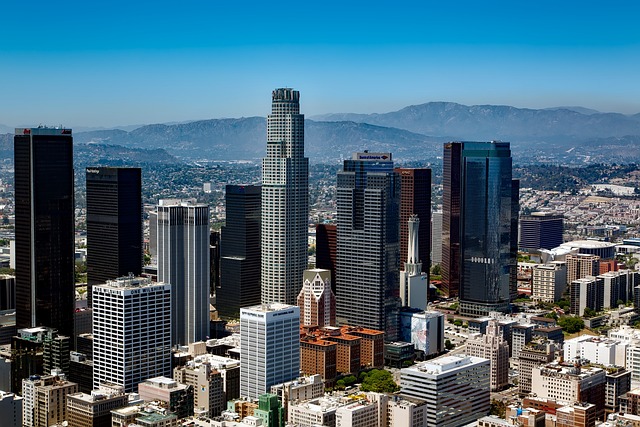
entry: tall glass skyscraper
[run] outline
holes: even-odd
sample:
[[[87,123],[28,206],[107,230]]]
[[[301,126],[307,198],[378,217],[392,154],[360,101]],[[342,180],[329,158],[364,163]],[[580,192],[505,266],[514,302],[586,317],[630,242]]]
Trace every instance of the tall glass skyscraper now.
[[[173,200],[161,200],[158,207],[157,222],[158,268],[158,280],[171,285],[172,333],[172,345],[184,345],[206,339],[209,334],[209,286],[210,282],[209,221],[209,205]]]
[[[337,174],[337,256],[336,315],[338,323],[360,326],[385,331],[387,340],[396,340],[398,336],[399,284],[399,211],[401,183],[398,174],[394,172],[391,153],[354,153],[352,159],[344,161],[344,169]]]
[[[74,197],[73,142],[71,129],[47,128],[20,128],[15,131],[14,143],[15,169],[15,226],[16,248],[16,327],[21,328],[44,326],[55,328],[62,335],[73,336],[73,320],[75,293],[74,284]]]
[[[142,271],[142,217],[141,168],[89,167],[86,171],[87,244],[87,265],[88,303],[91,307],[92,299],[91,286],[131,274],[138,277]]]
[[[514,288],[517,248],[514,244],[514,237],[517,233],[518,182],[512,179],[512,161],[509,142],[453,142],[444,145],[444,179],[443,264],[447,254],[449,263],[442,269],[448,273],[448,278],[459,277],[460,314],[471,316],[484,316],[490,311],[508,311]],[[459,251],[451,250],[458,247]]]
[[[220,317],[238,319],[241,307],[260,305],[261,295],[261,283],[260,279],[261,259],[260,239],[261,187],[253,185],[227,185],[225,194],[226,208],[226,222],[221,231],[220,287],[216,291],[216,307]]]
[[[261,299],[264,304],[274,302],[295,305],[297,297],[302,286],[303,272],[307,268],[308,232],[308,158],[304,157],[304,115],[300,114],[299,103],[299,92],[288,88],[281,88],[272,91],[272,111],[267,120],[267,151],[262,166],[262,172],[261,261]]]

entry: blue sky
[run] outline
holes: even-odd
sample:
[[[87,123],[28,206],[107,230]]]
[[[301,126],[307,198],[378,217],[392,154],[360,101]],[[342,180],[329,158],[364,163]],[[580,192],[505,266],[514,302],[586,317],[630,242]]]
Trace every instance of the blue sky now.
[[[573,105],[626,113],[640,113],[640,3],[631,1],[589,2],[565,1],[419,2],[329,1],[317,2],[225,2],[213,0],[137,2],[5,1],[0,6],[0,122],[9,126],[45,123],[72,126],[109,126],[268,114],[272,88],[286,86],[301,90],[302,111],[308,116],[330,112],[385,112],[428,101],[450,101],[468,104],[502,104],[534,108]]]

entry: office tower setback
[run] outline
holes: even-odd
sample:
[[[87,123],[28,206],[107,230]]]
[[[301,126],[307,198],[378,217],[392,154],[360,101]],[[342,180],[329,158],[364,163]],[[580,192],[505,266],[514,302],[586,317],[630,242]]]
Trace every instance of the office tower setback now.
[[[74,286],[74,208],[73,138],[71,129],[37,128],[20,128],[15,131],[14,143],[15,171],[16,296],[16,324],[18,328],[28,328],[38,326],[47,326],[57,329],[62,335],[73,336]]]
[[[105,383],[110,383],[124,386],[126,392],[133,392],[141,381],[155,376],[169,376],[171,372],[171,285],[162,283],[152,283],[150,279],[125,277],[93,287],[94,305],[93,336],[94,384],[96,388]]]
[[[487,327],[487,331],[485,335],[476,334],[472,335],[467,342],[466,347],[466,354],[470,356],[485,358],[490,360],[490,387],[491,391],[496,391],[505,388],[509,383],[509,344],[504,338],[499,330],[497,320],[492,319]]]
[[[243,308],[240,311],[241,359],[241,368],[240,395],[252,400],[269,391],[271,386],[289,381],[298,377],[300,369],[300,312],[299,307],[276,303]]]
[[[221,255],[220,266],[221,270],[220,287],[217,291],[216,300],[218,314],[223,318],[238,318],[241,307],[253,306],[259,304],[261,300],[261,283],[260,279],[261,259],[260,239],[261,195],[261,187],[252,185],[226,185],[226,222],[221,231]]]
[[[339,171],[337,177],[337,256],[336,315],[339,323],[386,331],[387,340],[396,340],[398,336],[399,284],[398,264],[399,248],[399,221],[400,183],[398,176],[394,171],[391,153],[371,153],[365,152],[353,154],[352,159],[345,160],[343,171]]]
[[[403,306],[425,310],[427,306],[429,283],[429,278],[427,274],[422,271],[422,262],[420,261],[418,248],[420,247],[418,238],[420,226],[420,221],[417,215],[412,215],[408,221],[408,246],[407,250],[408,256],[407,261],[404,262],[404,267],[400,274],[400,296]]]
[[[409,234],[408,221],[414,214],[418,218],[422,225],[418,231],[419,248],[417,248],[421,258],[412,260],[415,263],[420,262],[427,266],[431,265],[429,258],[431,251],[430,246],[431,238],[430,233],[432,229],[427,225],[431,223],[431,170],[424,168],[396,168],[395,170],[399,177],[401,184],[400,215],[400,267],[408,261]]]
[[[526,251],[537,251],[540,249],[552,249],[560,246],[563,242],[563,223],[564,215],[545,212],[534,212],[529,215],[523,215],[520,219],[520,231],[519,248]]]
[[[106,281],[132,274],[138,276],[142,273],[142,215],[141,168],[89,167],[86,171],[87,265],[88,305],[91,306],[91,289],[93,285],[106,283]]]
[[[449,295],[456,295],[456,286],[459,294],[461,314],[469,316],[483,316],[492,311],[508,311],[511,298],[515,292],[517,241],[513,233],[517,233],[518,182],[512,179],[512,162],[509,142],[452,142],[444,145],[443,211],[443,286]]]
[[[297,304],[300,309],[300,317],[301,325],[316,326],[331,326],[335,325],[335,296],[331,288],[331,275],[330,271],[321,269],[312,269],[304,271],[304,281],[303,286],[297,299]]]
[[[158,209],[158,281],[171,285],[171,304],[172,312],[171,329],[172,345],[185,345],[206,339],[209,335],[209,288],[210,282],[209,235],[209,205],[192,203],[192,201],[173,200],[161,200]]]
[[[304,115],[300,114],[299,101],[299,92],[288,88],[281,88],[272,91],[272,112],[267,119],[267,150],[262,165],[262,184],[261,247],[262,251],[261,272],[261,283],[262,303],[270,303],[274,302],[294,305],[302,284],[303,271],[307,268],[308,232],[308,158],[304,157]]]

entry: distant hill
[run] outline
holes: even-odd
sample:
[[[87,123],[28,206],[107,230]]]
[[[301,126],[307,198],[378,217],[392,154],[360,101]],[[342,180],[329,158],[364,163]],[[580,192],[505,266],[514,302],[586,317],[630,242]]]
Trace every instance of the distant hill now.
[[[566,108],[536,110],[519,108],[509,106],[481,105],[468,106],[449,102],[431,102],[425,104],[409,106],[397,111],[381,114],[360,114],[346,113],[315,116],[314,120],[339,121],[353,121],[403,129],[422,134],[438,136],[450,135],[456,139],[469,140],[544,141],[580,140],[585,138],[618,137],[629,135],[640,135],[640,115],[628,116],[617,113],[605,113],[591,112],[586,114]]]
[[[179,157],[194,159],[201,158],[216,160],[259,159],[265,156],[266,141],[266,119],[259,117],[234,119],[215,119],[172,125],[150,125],[141,127],[129,132],[118,130],[103,130],[74,134],[74,141],[84,143],[104,143],[143,148],[164,148],[170,153]],[[392,151],[397,158],[405,157],[413,159],[434,157],[441,149],[441,144],[448,138],[431,138],[404,130],[351,122],[319,122],[305,120],[305,154],[315,162],[330,161],[349,156],[352,152],[366,149],[378,151]]]
[[[615,113],[603,113],[581,107],[556,107],[545,109],[525,109],[506,106],[484,105],[467,106],[448,102],[430,102],[383,114],[365,114],[345,113],[321,115],[305,121],[305,152],[312,162],[333,162],[350,156],[352,152],[365,150],[392,152],[398,161],[433,160],[442,154],[442,142],[454,140],[501,140],[511,142],[515,162],[527,163],[582,164],[592,162],[640,162],[640,114],[626,115]],[[186,160],[257,160],[265,156],[266,136],[266,119],[262,117],[200,120],[188,122],[146,125],[127,129],[96,129],[84,132],[74,132],[74,141],[78,144],[97,144],[149,150],[164,149],[167,155]],[[0,135],[0,156],[12,151],[11,135]],[[113,149],[104,155],[115,155]],[[125,155],[136,157],[134,152]]]
[[[78,143],[74,143],[74,154],[75,162],[82,165],[112,165],[110,166],[150,163],[179,163],[178,159],[171,155],[165,149],[151,149],[133,148],[110,144],[90,143],[92,144]],[[0,159],[13,158],[13,134],[0,134]]]

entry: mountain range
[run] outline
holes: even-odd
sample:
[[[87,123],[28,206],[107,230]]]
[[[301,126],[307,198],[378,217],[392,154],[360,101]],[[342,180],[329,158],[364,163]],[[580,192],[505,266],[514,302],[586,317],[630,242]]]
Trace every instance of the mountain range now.
[[[305,153],[313,162],[331,162],[350,156],[351,152],[364,150],[392,152],[398,160],[419,160],[434,159],[442,153],[442,142],[453,140],[497,140],[510,141],[516,161],[548,161],[570,163],[602,161],[630,162],[640,160],[640,114],[626,115],[615,113],[604,113],[580,107],[559,107],[543,109],[527,109],[508,106],[484,105],[467,106],[448,102],[432,102],[424,104],[409,106],[397,111],[380,114],[335,113],[315,116],[305,121]],[[134,149],[164,149],[169,154],[185,160],[241,160],[258,159],[264,156],[266,140],[266,119],[262,117],[202,120],[184,123],[144,125],[131,130],[115,129],[74,132],[74,142],[82,144],[118,145]]]

